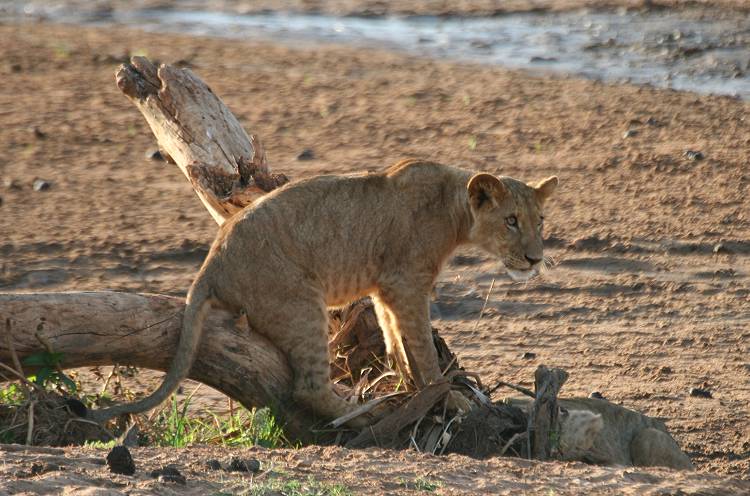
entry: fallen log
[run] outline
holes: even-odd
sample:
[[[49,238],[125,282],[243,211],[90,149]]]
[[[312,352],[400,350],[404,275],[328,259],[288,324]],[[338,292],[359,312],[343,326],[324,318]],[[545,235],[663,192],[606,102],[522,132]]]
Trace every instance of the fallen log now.
[[[184,299],[169,296],[112,292],[72,292],[63,293],[0,294],[0,316],[10,324],[5,329],[20,359],[49,348],[63,355],[62,368],[120,364],[166,371],[170,366],[181,328]],[[206,325],[208,338],[202,341],[190,378],[215,388],[248,408],[270,406],[284,423],[291,436],[304,439],[309,436],[309,428],[315,422],[291,399],[291,372],[284,355],[265,338],[237,323],[237,317],[220,310],[210,312]],[[13,357],[6,338],[0,341],[0,362],[11,364]],[[25,373],[33,373],[34,369],[26,365]]]

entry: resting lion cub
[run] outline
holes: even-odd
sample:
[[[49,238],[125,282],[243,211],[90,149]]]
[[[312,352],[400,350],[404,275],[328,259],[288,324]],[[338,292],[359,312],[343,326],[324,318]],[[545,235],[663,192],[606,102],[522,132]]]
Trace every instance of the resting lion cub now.
[[[474,244],[499,257],[512,277],[525,280],[534,274],[542,262],[542,206],[558,184],[555,176],[531,186],[515,179],[472,172],[424,161],[404,160],[382,173],[349,177],[324,176],[296,182],[272,192],[224,223],[188,294],[182,333],[172,367],[159,389],[143,400],[98,412],[99,419],[148,410],[163,402],[188,374],[198,347],[205,315],[212,301],[246,314],[251,328],[267,337],[286,354],[294,373],[294,397],[323,417],[339,417],[355,407],[334,393],[330,382],[327,340],[327,306],[338,306],[372,294],[389,353],[420,388],[441,377],[430,326],[429,294],[443,264],[459,244]],[[448,399],[450,408],[470,409],[470,402],[457,392]]]
[[[559,417],[560,425],[560,459],[568,461],[584,461],[590,463],[605,465],[640,466],[660,466],[683,470],[695,470],[692,462],[671,436],[663,422],[602,399],[584,398],[559,399],[559,404],[564,410]],[[511,398],[508,402],[528,411],[533,403],[527,398]]]

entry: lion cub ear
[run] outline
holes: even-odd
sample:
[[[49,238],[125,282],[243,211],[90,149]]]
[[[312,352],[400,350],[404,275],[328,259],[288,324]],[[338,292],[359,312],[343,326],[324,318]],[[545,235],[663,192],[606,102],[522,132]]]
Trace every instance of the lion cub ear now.
[[[558,184],[558,180],[557,176],[552,176],[548,178],[541,181],[533,186],[535,190],[535,194],[538,200],[543,203],[552,195],[556,188]]]
[[[497,202],[504,192],[505,188],[501,181],[495,176],[485,173],[478,173],[469,180],[467,187],[470,203],[473,209],[477,210],[487,205]],[[493,197],[495,200],[493,203]]]

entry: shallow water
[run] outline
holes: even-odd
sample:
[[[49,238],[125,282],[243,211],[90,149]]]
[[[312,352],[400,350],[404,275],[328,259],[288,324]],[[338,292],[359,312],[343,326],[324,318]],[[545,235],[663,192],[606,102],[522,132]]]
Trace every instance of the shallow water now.
[[[709,17],[691,10],[646,12],[606,12],[530,13],[485,18],[433,17],[342,17],[285,13],[245,15],[218,12],[165,10],[75,12],[64,7],[64,3],[52,8],[46,2],[44,7],[27,2],[8,15],[41,16],[51,20],[84,24],[119,24],[154,31],[164,31],[223,37],[267,39],[283,42],[337,43],[386,48],[429,57],[491,64],[575,75],[597,80],[629,82],[706,93],[729,95],[750,99],[750,18],[742,15]]]

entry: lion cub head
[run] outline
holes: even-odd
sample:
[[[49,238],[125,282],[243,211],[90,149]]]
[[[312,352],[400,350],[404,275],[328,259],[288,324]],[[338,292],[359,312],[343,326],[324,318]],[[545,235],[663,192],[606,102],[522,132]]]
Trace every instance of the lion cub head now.
[[[543,262],[542,230],[544,217],[542,207],[554,191],[558,183],[557,177],[550,177],[536,184],[527,184],[509,177],[498,177],[484,173],[473,175],[467,186],[471,210],[474,217],[474,223],[469,236],[470,242],[499,257],[514,280],[524,281],[537,274]]]
[[[559,446],[561,459],[568,461],[585,459],[586,454],[590,451],[597,437],[604,427],[604,422],[601,415],[587,410],[572,410],[568,411],[563,409],[559,414],[560,430]]]

